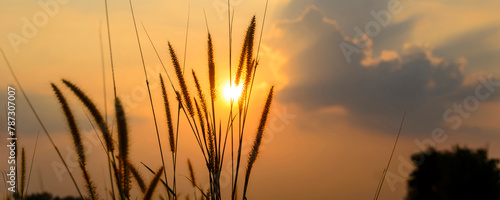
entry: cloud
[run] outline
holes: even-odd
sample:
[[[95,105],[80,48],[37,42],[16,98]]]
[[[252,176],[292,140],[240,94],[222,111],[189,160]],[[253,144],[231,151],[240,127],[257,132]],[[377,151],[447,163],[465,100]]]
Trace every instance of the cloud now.
[[[404,110],[408,108],[409,116],[405,127],[414,132],[429,132],[443,123],[443,114],[452,104],[463,102],[466,97],[474,94],[475,85],[465,84],[467,76],[463,71],[467,61],[463,58],[452,60],[441,58],[433,54],[432,48],[427,44],[400,44],[402,50],[394,51],[388,51],[382,50],[379,56],[373,56],[373,41],[367,38],[366,47],[350,56],[351,62],[347,62],[339,45],[343,43],[355,47],[356,41],[346,36],[335,21],[324,17],[322,11],[316,7],[309,7],[297,20],[287,20],[276,23],[273,30],[274,36],[270,46],[283,52],[288,58],[285,66],[290,83],[277,94],[280,102],[298,104],[305,109],[313,112],[334,106],[338,106],[346,109],[349,117],[354,124],[385,131],[394,130],[401,119]],[[386,29],[399,29],[400,24],[390,25]]]
[[[498,37],[500,34],[500,26],[496,25],[488,25],[483,27],[467,31],[467,32],[459,34],[444,41],[440,46],[435,49],[435,52],[450,58],[455,55],[461,55],[467,58],[468,62],[481,67],[481,69],[495,70],[499,65],[490,63],[500,63],[500,58],[497,56],[500,52],[500,47],[491,44],[498,44]]]

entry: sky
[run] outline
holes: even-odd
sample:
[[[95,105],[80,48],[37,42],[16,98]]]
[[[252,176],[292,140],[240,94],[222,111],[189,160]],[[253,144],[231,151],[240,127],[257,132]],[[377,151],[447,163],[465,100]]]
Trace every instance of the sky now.
[[[256,15],[258,36],[262,35],[259,55],[260,59],[250,113],[249,130],[255,130],[269,87],[276,86],[275,97],[263,142],[263,149],[253,170],[248,199],[372,199],[388,161],[405,111],[405,121],[379,199],[403,199],[406,193],[406,181],[413,167],[409,155],[426,149],[430,145],[444,150],[459,145],[475,148],[488,148],[490,157],[500,158],[499,92],[500,88],[500,36],[500,1],[442,0],[270,0],[264,17],[266,1],[232,0],[233,23],[232,40],[233,66],[240,50],[246,29],[252,16]],[[50,83],[63,87],[61,79],[67,79],[78,85],[93,98],[100,108],[111,105],[112,84],[104,5],[103,1],[40,0],[36,1],[0,1],[0,44],[28,96],[65,158],[72,160],[71,137],[56,99],[51,90]],[[173,75],[174,71],[169,61],[167,43],[171,43],[188,70],[196,70],[203,82],[208,81],[206,48],[207,28],[213,36],[217,70],[218,87],[228,84],[229,48],[227,2],[222,0],[151,0],[133,2],[154,104],[162,105],[158,73],[165,73],[140,24],[144,25],[155,44],[167,72]],[[123,100],[130,123],[132,158],[158,167],[160,163],[142,65],[128,1],[109,0],[111,42],[118,96]],[[39,136],[29,193],[48,191],[61,195],[76,194],[68,176],[61,167],[60,161],[22,95],[17,95],[19,144],[27,149],[28,156],[33,155],[35,140]],[[90,169],[99,184],[106,185],[105,154],[77,99],[72,96],[69,101],[81,126],[90,158]],[[193,144],[195,140],[188,127],[182,127],[179,172],[180,177],[188,173],[185,160],[190,158],[201,181],[207,182],[200,152]],[[3,59],[0,63],[0,104],[6,104],[8,85],[17,86]],[[0,124],[1,158],[7,158],[6,124]],[[250,131],[243,143],[248,150],[255,133]],[[217,106],[224,109],[230,108],[227,101],[219,100]],[[181,180],[181,188],[189,192],[189,181]],[[160,133],[166,133],[166,124],[160,123]],[[0,171],[8,168],[4,160],[0,165]],[[107,114],[110,119],[114,109],[108,108]],[[79,172],[73,161],[73,173]],[[187,47],[185,51],[187,26]],[[5,114],[0,119],[5,122]]]

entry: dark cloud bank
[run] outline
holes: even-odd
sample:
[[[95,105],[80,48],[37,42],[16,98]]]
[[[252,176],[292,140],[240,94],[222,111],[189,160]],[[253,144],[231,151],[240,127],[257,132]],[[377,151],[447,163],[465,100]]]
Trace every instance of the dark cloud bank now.
[[[283,50],[289,59],[285,66],[290,82],[278,95],[279,100],[286,103],[296,103],[306,110],[315,111],[332,106],[341,106],[347,109],[349,116],[356,125],[374,128],[384,131],[394,131],[398,126],[404,110],[408,110],[407,122],[405,128],[408,132],[419,133],[430,133],[433,129],[444,125],[443,116],[444,112],[455,104],[461,104],[469,96],[474,96],[476,87],[481,83],[466,84],[467,75],[462,72],[466,63],[464,59],[452,60],[436,57],[427,45],[415,44],[400,44],[403,48],[399,51],[385,51],[373,53],[373,43],[371,39],[365,40],[366,47],[361,49],[360,53],[352,53],[349,63],[341,50],[340,44],[355,47],[358,43],[344,34],[335,21],[327,19],[318,7],[309,7],[299,19],[279,22],[274,27],[279,34],[271,41],[271,46]],[[385,31],[394,28],[396,24],[387,26]],[[379,37],[383,37],[383,31]],[[290,43],[285,41],[295,41]]]

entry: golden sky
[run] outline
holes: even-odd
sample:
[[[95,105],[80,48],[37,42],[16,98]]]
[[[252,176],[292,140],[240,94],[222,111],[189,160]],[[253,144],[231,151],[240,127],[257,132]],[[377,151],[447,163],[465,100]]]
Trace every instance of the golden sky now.
[[[254,170],[248,199],[367,199],[372,197],[389,156],[404,110],[409,112],[380,199],[402,199],[406,192],[406,178],[413,167],[408,167],[410,153],[422,150],[421,141],[433,141],[440,150],[457,144],[475,147],[489,146],[490,156],[500,157],[499,93],[500,61],[500,17],[497,13],[499,1],[441,0],[382,0],[270,0],[260,46],[260,66],[257,73],[249,130],[255,129],[269,87],[274,84],[277,89],[263,150]],[[102,63],[105,69],[107,104],[111,105],[112,87],[104,5],[104,1],[46,0],[0,1],[0,46],[5,52],[29,97],[64,155],[69,155],[71,140],[64,118],[50,87],[51,81],[62,86],[61,78],[67,79],[77,84],[95,100],[100,108],[104,108]],[[181,59],[186,56],[186,70],[196,70],[203,82],[207,82],[207,57],[206,52],[207,24],[214,40],[218,86],[222,89],[228,82],[229,45],[228,36],[227,2],[222,0],[189,0],[183,1],[152,0],[133,2],[154,103],[161,106],[161,94],[158,82],[158,73],[165,73],[140,24],[144,23],[170,75],[174,73],[168,54],[167,43],[171,42]],[[159,167],[156,142],[142,66],[128,1],[109,0],[110,28],[118,96],[123,99],[130,123],[132,158]],[[68,175],[58,170],[58,158],[45,135],[40,134],[30,192],[48,191],[62,195],[75,194]],[[232,0],[234,23],[232,52],[234,67],[241,47],[245,31],[253,14],[257,17],[257,34],[261,33],[266,1]],[[106,178],[105,155],[77,99],[72,96],[69,100],[88,140],[91,172],[103,186]],[[20,142],[31,156],[36,136],[41,129],[20,93],[18,97]],[[204,174],[200,152],[193,144],[194,138],[187,127],[183,127],[185,133],[180,141],[180,175],[188,174],[184,161],[188,158],[194,161],[196,174]],[[16,84],[2,60],[0,66],[0,103],[5,104],[7,86]],[[444,129],[447,139],[436,143],[431,134],[437,128]],[[190,21],[186,55],[184,49],[188,12]],[[1,124],[0,139],[3,147],[5,143],[5,125]],[[228,102],[221,98],[216,105],[221,108],[229,108]],[[476,91],[479,86],[482,94],[489,92],[488,98],[479,98]],[[483,84],[491,77],[494,86],[489,89]],[[466,117],[455,109],[461,105],[467,112]],[[250,131],[246,142],[248,148],[254,133]],[[189,182],[185,181],[181,187],[189,191]],[[166,126],[160,122],[160,131],[166,133]],[[0,162],[0,171],[6,167],[6,162]],[[6,152],[1,150],[0,157],[6,157]]]

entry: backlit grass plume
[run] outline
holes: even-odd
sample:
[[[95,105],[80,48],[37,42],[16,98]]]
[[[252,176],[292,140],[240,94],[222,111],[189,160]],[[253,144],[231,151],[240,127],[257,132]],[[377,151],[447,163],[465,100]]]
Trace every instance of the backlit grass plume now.
[[[170,147],[171,152],[175,152],[174,130],[173,128],[171,112],[170,104],[168,98],[163,78],[160,74],[160,81],[161,85],[162,93],[166,115],[167,120],[168,136]]]
[[[255,139],[251,150],[249,156],[247,168],[245,176],[245,181],[244,188],[243,197],[246,198],[246,193],[250,176],[251,172],[252,169],[254,164],[257,159],[263,136],[265,127],[268,117],[273,96],[274,90],[274,85],[270,90],[262,114],[258,129],[257,130],[256,138]]]
[[[139,188],[143,194],[147,192],[146,191],[147,189],[143,178],[137,169],[132,163],[128,162],[128,165],[131,172],[139,187]]]
[[[205,123],[203,117],[204,116],[201,111],[200,107],[197,100],[195,98],[194,100],[196,109],[199,123],[200,123],[200,126],[202,133],[203,136],[205,141],[206,141],[206,137],[205,133],[206,135]]]
[[[246,52],[246,65],[247,69],[246,74],[247,72],[247,77],[251,74],[253,66],[253,57],[255,32],[255,28],[256,24],[255,20],[255,16],[254,16],[251,21],[251,25],[249,26],[247,34],[248,34],[245,42],[247,43]]]
[[[197,88],[198,98],[200,99],[201,107],[202,110],[205,117],[208,117],[208,113],[207,102],[204,94],[200,83],[196,74],[194,70],[192,70],[192,74],[194,79],[196,90]]]
[[[103,135],[104,140],[108,151],[112,152],[114,149],[114,147],[111,135],[108,127],[101,113],[97,108],[90,98],[85,94],[84,94],[82,90],[72,83],[68,81],[63,79],[63,83],[67,86],[69,87],[85,106],[88,109]]]
[[[81,135],[77,126],[77,124],[65,98],[61,92],[55,84],[51,84],[54,92],[61,106],[66,118],[66,120],[69,126],[73,141],[78,158],[78,162],[83,175],[83,177],[86,183],[86,187],[91,199],[98,199],[95,187],[90,177],[87,167],[84,147],[81,139]]]
[[[248,59],[252,59],[251,55],[248,54],[253,52],[253,43],[255,35],[255,29],[256,25],[255,16],[254,16],[251,21],[246,33],[245,38],[240,56],[235,79],[235,84],[239,86],[241,79],[244,67],[244,66],[248,65]]]
[[[188,158],[187,164],[188,162],[188,166],[191,182],[193,187],[197,187],[196,181],[192,165],[190,160]]]
[[[208,37],[208,68],[209,78],[210,92],[212,100],[213,101],[217,100],[216,99],[216,89],[215,70],[214,51],[213,49],[212,38],[209,32]]]
[[[144,200],[148,200],[152,199],[152,197],[157,186],[159,182],[164,169],[162,166],[157,172],[156,172],[154,177],[149,185],[144,197]]]
[[[118,135],[118,144],[120,168],[120,177],[121,179],[119,183],[121,184],[120,186],[126,198],[130,198],[130,170],[128,165],[129,159],[128,160],[129,154],[129,140],[128,129],[124,109],[119,99],[115,99],[115,110]]]
[[[194,111],[189,92],[182,70],[177,57],[173,48],[171,44],[169,43],[168,42],[169,50],[174,68],[176,73],[183,97],[185,103],[188,111],[191,116],[194,116]]]

